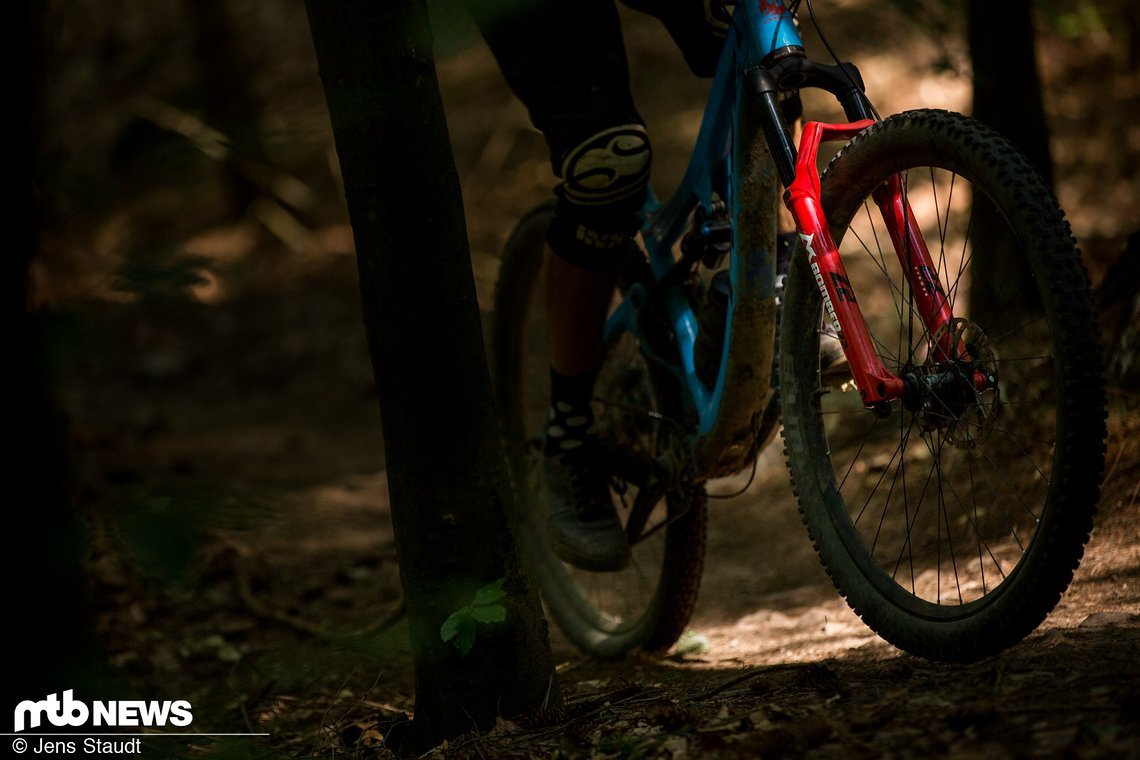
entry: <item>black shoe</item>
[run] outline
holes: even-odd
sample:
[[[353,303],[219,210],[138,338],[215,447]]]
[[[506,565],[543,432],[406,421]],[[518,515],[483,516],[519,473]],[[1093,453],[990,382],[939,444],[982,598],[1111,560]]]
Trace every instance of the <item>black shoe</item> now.
[[[820,332],[820,376],[834,377],[838,376],[849,375],[850,368],[834,327],[829,321],[824,320]]]
[[[552,550],[562,560],[581,569],[593,571],[616,571],[626,568],[630,561],[630,549],[611,497],[608,478],[592,452],[575,450],[545,457],[543,466],[549,503],[548,531]]]

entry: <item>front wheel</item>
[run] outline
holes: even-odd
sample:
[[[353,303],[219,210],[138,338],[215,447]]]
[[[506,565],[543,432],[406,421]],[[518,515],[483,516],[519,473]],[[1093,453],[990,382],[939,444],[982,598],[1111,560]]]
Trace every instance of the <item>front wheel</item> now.
[[[496,289],[492,341],[495,390],[500,407],[513,482],[521,542],[548,609],[570,641],[584,652],[610,660],[635,649],[654,653],[668,649],[684,631],[696,602],[703,562],[707,516],[705,492],[698,484],[667,489],[661,499],[639,499],[639,477],[611,472],[612,492],[623,524],[640,538],[632,547],[632,565],[619,572],[586,572],[563,562],[550,549],[546,527],[547,512],[542,463],[542,437],[549,407],[549,370],[544,289],[544,243],[554,206],[548,203],[523,218],[506,245]],[[608,345],[595,389],[594,408],[600,442],[617,457],[649,463],[685,445],[677,425],[679,400],[670,384],[645,360],[633,335],[624,331]],[[648,263],[632,251],[622,267],[622,288],[648,275]]]
[[[780,379],[786,451],[804,520],[825,567],[854,610],[883,638],[913,654],[937,660],[968,661],[1000,652],[1032,631],[1053,608],[1069,584],[1091,530],[1103,465],[1105,400],[1094,311],[1078,251],[1054,198],[1025,161],[1003,138],[961,115],[917,110],[892,117],[856,136],[832,161],[822,180],[822,204],[877,350],[887,368],[908,382],[909,394],[882,419],[865,410],[853,383],[820,376],[818,352],[822,300],[805,258],[798,258],[788,279],[781,336]],[[935,263],[937,278],[906,276],[871,193],[897,176]],[[917,314],[912,285],[941,288],[952,305],[954,342],[967,348],[960,361],[931,349],[947,335],[929,335]],[[995,382],[984,391],[958,380],[987,372]]]

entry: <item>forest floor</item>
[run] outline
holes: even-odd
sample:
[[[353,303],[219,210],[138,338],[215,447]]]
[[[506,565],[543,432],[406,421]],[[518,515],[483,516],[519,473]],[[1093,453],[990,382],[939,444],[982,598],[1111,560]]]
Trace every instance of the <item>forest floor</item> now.
[[[383,757],[382,735],[414,709],[410,655],[393,544],[376,394],[363,335],[351,235],[338,200],[317,222],[269,203],[234,223],[179,205],[195,187],[217,182],[208,163],[180,187],[168,181],[113,208],[67,215],[47,233],[47,254],[37,267],[42,301],[54,307],[60,401],[69,419],[81,505],[91,527],[90,575],[102,641],[117,679],[144,698],[187,699],[194,704],[197,730],[267,732],[208,745],[237,757]],[[553,644],[569,719],[555,727],[527,728],[504,722],[492,734],[465,737],[444,748],[447,756],[689,757],[1140,757],[1140,396],[1112,389],[1107,466],[1099,519],[1074,582],[1053,614],[1020,645],[968,667],[932,664],[896,651],[861,624],[831,586],[806,538],[777,445],[762,455],[756,479],[743,495],[712,505],[706,571],[691,629],[703,645],[662,658],[600,664],[577,653],[555,631]],[[1076,41],[1050,30],[1042,49],[1059,193],[1097,281],[1138,220],[1140,78],[1126,48],[1095,29]],[[489,310],[500,249],[514,219],[547,196],[552,183],[542,141],[503,85],[485,48],[475,45],[441,57],[440,74],[465,195],[476,282],[484,311]],[[912,28],[889,53],[862,44],[858,30],[876,22],[877,4],[847,0],[830,9],[833,42],[858,62],[883,113],[921,105],[967,109],[970,88],[960,44],[936,43]],[[654,138],[656,185],[666,187],[679,176],[698,123],[705,84],[689,76],[671,44],[654,22],[625,14],[636,94]],[[284,98],[272,121],[280,144],[301,143],[294,164],[328,176],[309,184],[338,198],[311,50],[295,65],[308,73],[303,108]],[[187,280],[151,276],[132,290],[108,286],[135,252],[159,241],[199,269]],[[142,756],[173,751],[150,741]]]

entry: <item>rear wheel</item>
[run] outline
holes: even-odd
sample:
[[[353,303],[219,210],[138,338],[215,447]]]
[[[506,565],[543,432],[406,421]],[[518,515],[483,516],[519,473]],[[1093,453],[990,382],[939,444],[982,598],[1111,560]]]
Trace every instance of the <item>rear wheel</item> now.
[[[707,516],[704,490],[698,486],[653,487],[650,497],[644,467],[679,449],[682,442],[676,423],[677,406],[668,383],[646,363],[633,336],[626,331],[610,342],[595,389],[594,409],[602,447],[610,453],[612,494],[623,524],[636,535],[630,567],[620,572],[586,572],[562,562],[549,548],[546,526],[547,514],[542,463],[542,437],[549,406],[549,381],[543,269],[545,235],[554,211],[546,204],[523,218],[506,245],[496,291],[492,341],[496,392],[503,418],[522,544],[549,610],[569,639],[582,650],[600,658],[617,658],[636,648],[651,652],[667,650],[685,629],[695,604],[703,562]],[[622,288],[647,274],[647,264],[632,251],[623,265]]]
[[[970,660],[996,653],[1022,639],[1043,620],[1070,582],[1090,532],[1103,466],[1105,401],[1094,313],[1078,251],[1056,202],[1023,159],[1006,141],[964,116],[922,110],[892,117],[857,136],[834,158],[822,181],[822,204],[884,366],[908,382],[908,394],[882,420],[864,409],[854,384],[820,377],[818,351],[822,300],[805,258],[799,256],[788,279],[781,337],[780,377],[786,450],[804,519],[825,566],[853,609],[885,639],[914,654],[938,660]],[[931,349],[947,336],[926,333],[872,193],[894,176],[900,177],[957,320],[946,330],[966,352],[946,358]],[[1006,263],[985,277],[988,296],[973,281],[985,256]],[[978,371],[992,376],[995,385],[979,392],[970,381]]]

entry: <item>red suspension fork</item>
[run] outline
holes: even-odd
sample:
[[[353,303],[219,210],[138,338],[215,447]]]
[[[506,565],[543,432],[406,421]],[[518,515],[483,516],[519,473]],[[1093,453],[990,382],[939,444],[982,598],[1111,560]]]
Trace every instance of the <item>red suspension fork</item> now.
[[[920,317],[929,337],[940,336],[937,345],[933,345],[935,361],[968,360],[964,345],[955,340],[954,331],[945,329],[954,320],[949,298],[940,283],[937,266],[931,257],[926,242],[907,200],[905,180],[897,174],[872,193],[872,197],[881,212],[903,271],[906,273]]]
[[[819,145],[824,141],[847,140],[874,123],[870,119],[848,124],[831,125],[812,122],[805,125],[797,161],[796,176],[786,195],[786,203],[796,222],[797,230],[805,245],[808,261],[822,296],[826,316],[834,324],[864,405],[877,411],[887,411],[889,401],[903,397],[904,382],[885,368],[873,344],[870,334],[823,213],[820,198],[820,181],[816,166]]]

